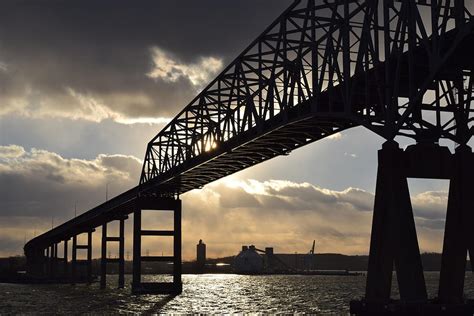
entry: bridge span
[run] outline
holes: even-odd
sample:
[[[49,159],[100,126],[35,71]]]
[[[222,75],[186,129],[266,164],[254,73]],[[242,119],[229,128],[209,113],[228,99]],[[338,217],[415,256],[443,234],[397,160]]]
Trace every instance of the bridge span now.
[[[169,123],[148,145],[139,185],[83,214],[29,241],[25,246],[29,274],[38,278],[53,279],[59,273],[74,282],[77,278],[77,249],[87,249],[87,278],[91,278],[92,236],[95,228],[102,226],[102,261],[101,286],[105,288],[107,243],[119,242],[119,287],[124,287],[124,222],[131,213],[134,217],[133,258],[133,293],[179,293],[181,289],[181,194],[275,157],[290,154],[293,150],[355,126],[364,126],[387,140],[380,152],[365,300],[351,304],[352,311],[360,314],[386,311],[389,303],[394,310],[414,308],[426,311],[461,306],[464,312],[474,311],[474,305],[465,303],[463,296],[466,254],[473,251],[474,198],[472,182],[474,178],[474,156],[468,143],[473,133],[473,119],[474,20],[463,0],[297,0],[284,12]],[[408,177],[449,179],[450,188],[439,291],[437,301],[428,300],[407,181]],[[169,284],[150,284],[141,282],[141,261],[173,262],[174,280]],[[174,229],[170,231],[148,231],[141,228],[141,210],[166,210],[174,213]],[[174,238],[174,255],[169,257],[142,256],[141,236],[166,236]],[[392,271],[395,264],[401,304],[391,302]],[[107,236],[107,224],[112,221],[120,221],[120,236]],[[414,144],[403,151],[395,141],[400,137],[412,138]],[[443,139],[457,144],[454,154],[438,143]],[[87,245],[78,245],[76,236],[83,232],[89,236]],[[68,262],[68,242],[72,238],[72,262]],[[64,243],[64,258],[58,258],[58,245]]]

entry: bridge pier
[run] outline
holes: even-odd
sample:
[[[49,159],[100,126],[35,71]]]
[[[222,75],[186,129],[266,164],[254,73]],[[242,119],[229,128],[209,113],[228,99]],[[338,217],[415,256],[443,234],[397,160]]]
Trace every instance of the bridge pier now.
[[[64,278],[67,278],[69,274],[68,263],[68,239],[65,239],[63,242],[63,247],[64,245],[63,252],[63,272]]]
[[[390,298],[392,275],[394,262],[396,270],[401,299],[407,301],[426,301],[427,295],[412,208],[410,198],[405,167],[403,157],[403,152],[395,142],[386,142],[378,154],[379,161],[370,250],[367,282],[366,289],[366,297],[367,301],[387,302]]]
[[[101,260],[101,265],[100,288],[105,289],[106,285],[107,263],[118,263],[119,267],[118,280],[118,288],[124,288],[125,284],[124,279],[124,268],[125,264],[124,255],[124,229],[125,221],[128,217],[126,216],[119,219],[119,237],[107,237],[107,223],[102,224],[102,237]],[[107,258],[107,242],[119,242],[119,258],[117,259]]]
[[[474,156],[468,147],[459,148],[453,156],[447,148],[432,144],[419,144],[408,147],[404,152],[395,141],[387,141],[378,154],[378,169],[369,258],[365,300],[351,302],[351,315],[396,315],[408,313],[436,315],[444,313],[451,315],[472,315],[474,311],[474,304],[464,302],[463,293],[467,250],[473,249],[474,235],[470,228],[474,222],[474,190],[470,183],[474,177]],[[450,179],[450,187],[438,299],[428,300],[421,259],[407,181],[408,177]],[[391,299],[391,285],[394,265],[396,272],[400,297],[399,302]]]
[[[87,231],[87,244],[83,245],[77,245],[77,235],[73,236],[72,252],[71,271],[71,284],[75,284],[79,281],[85,281],[90,284],[93,280],[92,273],[92,233],[96,230],[92,229]],[[77,260],[77,251],[81,249],[87,251],[87,256],[85,260]],[[78,268],[79,264],[86,267],[85,270],[85,274],[78,276]]]
[[[26,255],[26,269],[29,276],[34,279],[39,279],[43,278],[46,274],[47,258],[45,254],[46,250],[40,248],[36,248],[29,251]]]
[[[472,183],[474,176],[474,155],[468,146],[462,146],[457,148],[456,152],[453,156],[453,168],[452,177],[450,182],[449,197],[443,247],[442,265],[440,273],[439,296],[440,302],[448,304],[459,304],[463,302],[465,272],[466,270],[466,258],[468,249],[472,255],[474,248],[474,232],[471,227],[474,222],[474,187]],[[470,256],[471,260],[471,265],[474,258]]]
[[[51,280],[55,279],[56,275],[57,259],[57,253],[58,249],[56,241],[55,243],[54,243],[50,246],[51,250],[50,254],[49,271],[49,277]]]
[[[181,200],[177,199],[148,196],[139,198],[134,213],[133,255],[133,270],[132,293],[137,294],[170,294],[175,295],[182,292],[182,285],[181,276],[182,272],[181,261]],[[173,263],[173,281],[170,283],[156,283],[142,282],[141,276],[142,272],[141,266],[142,262],[168,262]],[[173,256],[142,256],[141,251],[141,244],[142,236],[164,236],[173,237]],[[165,211],[173,211],[174,227],[173,231],[155,230],[142,230],[142,210]]]

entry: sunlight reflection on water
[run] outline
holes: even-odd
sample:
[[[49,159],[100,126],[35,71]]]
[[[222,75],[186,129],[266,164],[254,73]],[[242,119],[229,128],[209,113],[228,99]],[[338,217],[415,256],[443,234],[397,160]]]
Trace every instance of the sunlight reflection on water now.
[[[262,312],[267,313],[292,313],[299,312],[325,314],[338,313],[348,313],[349,301],[363,296],[365,287],[365,277],[330,276],[266,275],[268,276],[222,275],[205,274],[205,275],[183,275],[184,290],[182,294],[176,297],[144,295],[140,296],[130,295],[130,277],[126,276],[127,289],[119,290],[114,288],[117,284],[117,276],[108,276],[108,290],[102,291],[98,288],[98,284],[73,286],[67,285],[22,285],[0,284],[0,314],[39,313],[69,314],[90,313],[236,313]],[[431,297],[436,295],[438,273],[426,273],[427,286]],[[466,296],[474,299],[474,277],[472,273],[467,273],[466,282]],[[163,281],[163,276],[145,276],[145,281]]]

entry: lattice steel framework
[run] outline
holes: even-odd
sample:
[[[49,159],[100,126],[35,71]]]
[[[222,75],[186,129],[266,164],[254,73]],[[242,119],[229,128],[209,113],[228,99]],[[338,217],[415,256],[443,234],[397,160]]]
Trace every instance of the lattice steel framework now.
[[[470,57],[473,20],[463,0],[310,0],[295,2],[213,81],[149,143],[139,184],[178,194],[279,155],[287,154],[292,150],[347,128],[362,125],[387,139],[403,136],[411,137],[418,142],[438,142],[442,137],[463,145],[471,138],[473,120],[471,103],[473,95],[472,64]]]

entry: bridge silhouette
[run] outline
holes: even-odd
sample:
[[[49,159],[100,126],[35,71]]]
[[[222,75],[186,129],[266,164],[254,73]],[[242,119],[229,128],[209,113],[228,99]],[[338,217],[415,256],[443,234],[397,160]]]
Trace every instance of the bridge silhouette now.
[[[91,278],[92,234],[97,227],[102,226],[102,255],[101,286],[105,288],[107,243],[119,242],[119,286],[124,287],[124,221],[133,213],[134,219],[132,292],[137,293],[181,293],[181,194],[275,157],[289,154],[296,149],[352,127],[363,126],[387,140],[380,150],[365,299],[351,304],[354,313],[386,312],[391,296],[392,271],[395,264],[401,303],[394,308],[415,308],[435,311],[437,307],[462,306],[464,312],[474,310],[473,304],[465,304],[463,293],[467,251],[474,251],[474,197],[471,184],[474,173],[474,157],[468,143],[473,133],[473,87],[474,19],[462,0],[298,0],[284,12],[169,123],[148,145],[139,185],[83,214],[29,241],[25,246],[29,275],[54,280],[58,273],[77,281],[77,249],[87,249],[87,278]],[[407,182],[408,177],[450,179],[450,186],[438,299],[428,300]],[[174,266],[173,282],[154,284],[141,282],[141,261],[173,262]],[[141,230],[141,210],[166,210],[174,213],[174,229],[170,231]],[[141,236],[168,236],[174,239],[174,254],[168,257],[143,256],[141,252]],[[107,236],[107,222],[120,221],[120,236]],[[411,138],[414,144],[403,150],[395,140],[401,137]],[[88,233],[88,244],[77,245],[77,234]],[[441,139],[455,144],[455,153],[439,144]],[[72,261],[68,263],[68,241],[72,238]],[[64,258],[58,258],[58,245],[64,243]]]

